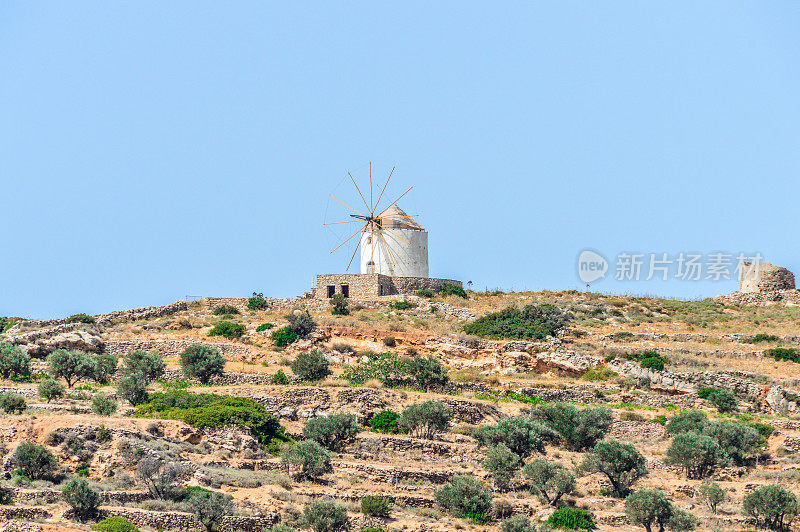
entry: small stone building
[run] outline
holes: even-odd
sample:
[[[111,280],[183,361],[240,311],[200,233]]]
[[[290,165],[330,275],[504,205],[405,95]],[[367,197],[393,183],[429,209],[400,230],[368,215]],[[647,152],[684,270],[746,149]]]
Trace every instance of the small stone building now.
[[[757,263],[754,265],[748,262],[744,262],[741,267],[739,276],[740,286],[739,293],[764,293],[795,289],[795,279],[793,273],[785,268],[766,263]]]
[[[371,299],[381,296],[400,294],[411,294],[422,289],[437,291],[445,284],[453,284],[461,287],[462,283],[456,280],[421,277],[394,277],[375,273],[370,274],[327,274],[317,275],[315,288],[311,289],[315,299],[328,299],[337,293],[341,293],[350,298],[359,299]]]

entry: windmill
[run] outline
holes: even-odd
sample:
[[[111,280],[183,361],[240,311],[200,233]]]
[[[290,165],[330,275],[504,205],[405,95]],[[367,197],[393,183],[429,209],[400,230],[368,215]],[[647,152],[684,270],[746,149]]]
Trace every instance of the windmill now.
[[[396,203],[413,189],[412,185],[385,208],[381,208],[381,201],[395,168],[390,169],[386,182],[375,200],[371,161],[369,167],[369,203],[351,173],[347,174],[363,202],[365,209],[358,210],[331,194],[330,197],[349,209],[350,220],[329,222],[322,225],[356,224],[358,229],[330,252],[334,253],[356,237],[360,235],[347,267],[348,272],[360,248],[361,250],[361,274],[376,273],[394,276],[428,277],[427,248],[427,231],[412,219],[419,215],[407,215]]]

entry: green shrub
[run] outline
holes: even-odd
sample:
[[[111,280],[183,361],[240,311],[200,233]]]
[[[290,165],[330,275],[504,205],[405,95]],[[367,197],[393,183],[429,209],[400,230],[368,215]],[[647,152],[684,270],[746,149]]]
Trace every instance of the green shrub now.
[[[90,377],[99,384],[107,384],[116,374],[118,363],[118,359],[115,355],[107,354],[97,354],[92,357],[92,368]]]
[[[465,290],[461,286],[451,283],[444,283],[439,289],[439,295],[444,297],[452,295],[463,298],[464,299],[468,299],[468,295]]]
[[[705,399],[709,399],[713,394],[719,390],[718,388],[712,387],[703,387],[698,390],[697,394],[700,398]]]
[[[559,435],[563,445],[571,450],[578,451],[590,448],[603,438],[613,422],[611,410],[603,407],[588,407],[579,409],[573,405],[565,403],[545,403],[537,405],[531,413],[532,418],[540,421],[549,427]]]
[[[311,440],[315,441],[327,449],[334,452],[339,452],[348,444],[352,442],[363,428],[357,421],[353,414],[345,413],[339,413],[326,416],[321,416],[310,419],[303,428],[303,435],[306,440]]]
[[[91,356],[83,352],[72,350],[70,351],[59,349],[52,352],[47,358],[50,374],[56,378],[64,378],[70,388],[78,380],[82,378],[90,377],[94,374],[95,366],[94,361]]]
[[[484,425],[479,427],[472,433],[472,437],[478,441],[479,445],[489,447],[499,444],[503,444],[523,459],[534,452],[544,453],[546,443],[554,440],[556,436],[553,430],[541,422],[526,416],[518,416],[503,419],[494,425]]]
[[[225,321],[220,321],[215,324],[208,333],[209,336],[222,336],[229,339],[239,338],[245,334],[245,326],[242,324]]]
[[[103,532],[139,532],[139,529],[130,521],[123,517],[117,516],[113,516],[104,519],[92,526],[92,530]]]
[[[311,529],[315,532],[343,532],[349,528],[349,520],[347,516],[347,511],[345,507],[328,500],[310,502],[304,508],[300,520],[301,525]]]
[[[374,496],[366,495],[361,500],[361,511],[364,515],[378,517],[388,517],[390,516],[393,505],[389,498],[382,496]]]
[[[389,305],[390,308],[396,310],[406,310],[416,308],[417,304],[413,302],[406,300],[401,301],[395,301]]]
[[[231,315],[240,314],[237,308],[231,305],[221,305],[213,308],[212,314],[219,316],[224,315]]]
[[[382,339],[383,344],[387,347],[395,347],[396,345],[396,341],[395,337],[391,336],[387,336]]]
[[[631,523],[643,526],[647,532],[651,532],[652,526],[657,523],[659,531],[663,531],[673,513],[673,506],[661,490],[640,490],[629,495],[625,501],[625,512]]]
[[[428,289],[421,289],[416,292],[416,295],[420,297],[431,298],[433,298],[435,294],[432,290]]]
[[[707,416],[704,412],[696,410],[687,410],[679,413],[671,417],[666,424],[666,432],[673,435],[688,431],[695,431],[702,430],[709,422]]]
[[[478,523],[486,523],[489,519],[489,513],[492,507],[492,497],[490,489],[484,484],[471,476],[462,475],[454,477],[441,488],[435,491],[435,499],[438,504],[458,517],[470,519]]]
[[[0,341],[0,375],[4,378],[17,378],[30,376],[31,372],[30,361],[30,356],[21,348],[6,342]]]
[[[398,422],[401,427],[406,430],[414,436],[423,438],[432,439],[435,434],[448,429],[452,415],[452,409],[445,403],[434,400],[429,400],[424,402],[410,405],[403,410]]]
[[[688,478],[699,479],[705,478],[714,468],[725,462],[725,456],[717,441],[707,435],[692,431],[687,431],[676,435],[667,451],[665,463],[669,465],[677,465],[684,469]]]
[[[590,382],[604,382],[619,377],[619,374],[610,369],[604,364],[598,364],[595,366],[588,369],[581,375],[581,379]]]
[[[341,316],[349,315],[350,313],[348,309],[348,299],[341,293],[335,293],[330,299],[332,306],[331,314]]]
[[[91,324],[96,322],[94,317],[84,313],[78,313],[80,314],[75,314],[71,316],[66,319],[66,323],[80,323]]]
[[[385,385],[391,387],[411,385],[413,381],[408,361],[400,359],[395,353],[384,353],[380,354],[370,353],[367,361],[358,364],[345,367],[341,377],[351,384],[358,385],[363,384],[369,380],[376,379]]]
[[[116,412],[118,407],[117,401],[103,393],[97,393],[92,400],[92,410],[97,414],[103,416],[109,416]]]
[[[545,459],[534,459],[524,466],[522,475],[528,479],[528,488],[544,503],[555,506],[562,496],[572,493],[576,488],[575,476],[572,472],[561,464],[550,462]]]
[[[264,405],[253,399],[249,398],[210,394],[194,394],[181,389],[152,394],[149,401],[138,406],[134,414],[138,417],[157,417],[182,421],[196,428],[209,427],[213,428],[228,425],[239,425],[248,427],[261,444],[266,446],[274,440],[286,441],[283,428],[275,417],[268,413]]]
[[[800,506],[796,497],[793,493],[778,485],[774,484],[759,487],[747,495],[744,499],[742,509],[743,513],[755,519],[758,526],[777,531],[789,529],[792,521],[800,511]]]
[[[133,406],[140,405],[148,400],[148,394],[146,389],[147,383],[147,379],[137,371],[123,376],[117,382],[117,396],[127,401]]]
[[[501,532],[536,532],[536,527],[532,524],[530,519],[528,516],[521,514],[517,514],[502,521],[500,528]]]
[[[222,375],[226,360],[217,350],[203,344],[198,344],[189,345],[180,355],[180,364],[184,375],[188,378],[196,377],[202,383],[208,383],[213,376]]]
[[[274,324],[267,322],[268,323],[263,323],[257,326],[256,328],[256,332],[261,332],[274,328]]]
[[[91,487],[85,479],[81,478],[73,478],[65,483],[62,489],[62,497],[72,508],[76,517],[82,522],[94,516],[97,512],[100,502],[100,496],[98,492]]]
[[[233,500],[231,495],[204,489],[199,489],[191,492],[186,502],[187,505],[199,522],[203,524],[208,532],[212,531],[224,516],[229,515],[233,513]]]
[[[392,434],[400,433],[401,431],[398,421],[399,421],[400,415],[392,410],[386,409],[373,416],[369,422],[369,425],[371,429],[377,432]]]
[[[780,337],[770,334],[760,333],[753,336],[750,343],[774,342],[780,341]]]
[[[716,482],[709,480],[704,480],[698,489],[697,496],[698,499],[706,504],[712,511],[712,513],[716,514],[718,505],[726,500],[727,498],[725,491]]]
[[[663,358],[659,356],[660,357],[651,357],[643,358],[640,362],[640,366],[645,369],[650,369],[656,371],[663,371],[665,366],[665,362]]]
[[[469,323],[463,327],[465,333],[489,338],[498,339],[542,340],[563,330],[570,324],[571,316],[550,304],[535,305],[531,304],[520,309],[511,307],[498,312],[490,313]]]
[[[269,307],[268,303],[264,297],[260,295],[256,294],[248,299],[247,304],[247,308],[254,311],[263,310],[267,309]]]
[[[627,495],[633,483],[648,473],[645,459],[642,455],[633,445],[615,440],[604,440],[596,444],[586,455],[581,467],[584,471],[592,473],[599,472],[605,475],[611,483],[613,494],[618,497]]]
[[[489,447],[486,452],[486,456],[482,463],[483,468],[490,473],[496,487],[502,491],[508,489],[512,479],[521,466],[521,461],[519,456],[502,443]]]
[[[414,381],[415,388],[426,391],[435,386],[443,386],[449,381],[448,371],[437,357],[433,355],[429,355],[425,358],[415,354],[408,366],[408,370],[411,377]]]
[[[38,395],[49,403],[53,399],[62,397],[64,395],[65,387],[63,384],[53,379],[44,379],[38,384],[37,391]]]
[[[800,352],[795,348],[779,348],[770,349],[765,351],[765,355],[770,357],[777,361],[783,361],[800,362]]]
[[[290,382],[288,377],[282,369],[279,369],[276,373],[271,376],[269,382],[273,385],[288,385]]]
[[[15,414],[22,414],[27,409],[27,405],[25,399],[22,395],[12,392],[2,392],[0,395],[0,409],[6,413]]]
[[[315,329],[316,325],[308,311],[286,315],[285,317],[289,323],[289,327],[301,338],[305,338],[309,334]]]
[[[323,379],[332,373],[329,367],[329,363],[323,352],[317,349],[298,354],[292,362],[290,366],[293,373],[305,381],[317,381]]]
[[[32,480],[52,478],[57,470],[57,461],[54,455],[46,448],[42,446],[31,442],[25,441],[20,444],[13,454],[10,461],[12,465],[26,476]]]
[[[737,402],[735,393],[728,389],[717,389],[709,398],[710,402],[716,407],[719,412],[724,413],[728,413],[736,411],[737,407]]]
[[[593,520],[592,514],[588,511],[580,508],[565,507],[557,510],[548,518],[547,522],[552,528],[572,530],[592,530],[597,528]]]
[[[140,375],[149,383],[162,377],[166,368],[166,364],[162,355],[155,351],[134,350],[127,353],[123,359],[123,368],[122,373],[126,375],[136,373]]]
[[[271,339],[277,347],[284,347],[294,342],[298,337],[297,333],[287,326],[287,327],[280,328],[272,332],[270,336]]]
[[[284,446],[281,452],[281,459],[283,463],[290,472],[293,468],[296,471],[295,476],[299,479],[305,479],[312,480],[324,474],[332,471],[332,469],[329,452],[314,440],[307,440],[291,445]]]

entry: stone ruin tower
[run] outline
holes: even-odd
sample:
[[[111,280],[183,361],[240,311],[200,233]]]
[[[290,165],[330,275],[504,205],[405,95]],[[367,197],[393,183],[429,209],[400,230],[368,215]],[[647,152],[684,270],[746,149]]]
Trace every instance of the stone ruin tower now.
[[[766,263],[757,263],[754,268],[752,263],[744,262],[741,267],[739,276],[740,286],[739,293],[764,293],[795,289],[795,279],[793,273],[785,268]]]
[[[361,234],[360,274],[379,274],[395,277],[410,277],[425,278],[429,277],[428,254],[428,234],[423,227],[396,205],[392,205],[379,215],[379,230],[366,230]]]

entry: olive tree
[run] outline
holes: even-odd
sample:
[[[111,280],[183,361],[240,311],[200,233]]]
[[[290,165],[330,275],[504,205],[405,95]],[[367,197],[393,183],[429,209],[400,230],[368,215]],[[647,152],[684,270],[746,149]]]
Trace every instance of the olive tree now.
[[[744,514],[754,518],[758,526],[777,531],[789,529],[790,524],[800,511],[797,497],[790,491],[776,484],[760,487],[748,494],[743,501],[742,510]]]
[[[545,449],[545,444],[555,439],[557,435],[553,430],[541,422],[526,416],[518,416],[504,419],[493,425],[486,425],[479,427],[472,433],[472,437],[476,439],[480,446],[490,446],[502,443],[514,452],[521,458],[525,458],[535,452],[543,453]]]
[[[94,373],[95,369],[95,364],[93,358],[86,353],[80,351],[59,349],[52,352],[47,358],[50,374],[55,378],[64,378],[69,388],[77,381],[83,378],[91,377]]]
[[[346,508],[329,500],[315,501],[305,506],[299,521],[303,527],[310,528],[315,532],[341,532],[349,529],[349,521]]]
[[[63,485],[62,492],[62,497],[72,508],[76,517],[82,522],[96,515],[100,502],[100,496],[98,492],[92,488],[85,479],[79,478],[72,478]]]
[[[666,465],[674,465],[682,467],[689,479],[703,479],[716,467],[725,462],[726,457],[716,440],[709,436],[692,431],[677,434],[667,451],[665,461]]]
[[[50,378],[41,381],[37,388],[38,395],[49,403],[53,399],[62,397],[64,395],[65,387],[63,384],[58,381]]]
[[[166,368],[166,364],[161,354],[155,351],[136,350],[132,350],[123,358],[123,372],[127,375],[135,373],[141,375],[148,383],[157,380],[162,377]]]
[[[485,519],[492,507],[492,497],[489,487],[471,476],[459,475],[454,477],[441,488],[435,491],[435,498],[437,503],[444,508],[452,512],[457,516],[478,520]]]
[[[576,486],[575,475],[565,466],[542,459],[534,459],[523,467],[522,473],[528,480],[528,488],[544,503],[555,506],[562,496],[572,493]]]
[[[202,384],[207,384],[212,377],[219,375],[223,373],[226,360],[217,350],[206,345],[198,343],[188,346],[180,355],[180,364],[184,375],[189,378],[197,378]]]
[[[448,371],[437,357],[433,355],[426,357],[415,355],[409,364],[409,373],[413,376],[415,388],[427,391],[432,387],[445,385],[449,381]]]
[[[496,487],[501,490],[507,490],[512,479],[521,466],[521,461],[518,455],[512,451],[502,442],[487,449],[485,458],[482,463],[483,467],[490,473]]]
[[[621,442],[617,440],[605,440],[596,444],[587,454],[581,467],[588,472],[599,472],[604,474],[612,485],[614,495],[620,497],[625,496],[636,481],[647,474],[646,460],[638,450],[631,444]]]
[[[291,362],[290,366],[293,373],[305,381],[317,381],[323,379],[332,373],[329,367],[329,363],[323,352],[317,349],[298,354],[295,359]]]
[[[227,494],[201,489],[193,492],[186,502],[187,505],[199,522],[205,526],[207,531],[211,532],[224,516],[232,514],[233,510],[232,496]]]
[[[434,400],[430,400],[423,402],[410,405],[403,410],[398,421],[399,425],[407,430],[414,436],[428,439],[432,439],[436,433],[444,431],[448,429],[452,415],[452,408],[445,403]]]
[[[713,481],[707,479],[699,485],[697,496],[699,500],[705,503],[715,515],[717,512],[717,506],[722,503],[727,499],[725,492],[720,485]]]
[[[557,433],[560,437],[564,446],[571,450],[578,451],[590,448],[603,438],[613,422],[611,410],[604,407],[590,407],[579,409],[573,405],[565,403],[545,403],[537,406],[531,413],[531,417],[544,423]]]
[[[317,442],[312,440],[307,440],[291,445],[285,446],[281,451],[281,459],[288,473],[291,473],[294,469],[296,478],[312,480],[324,474],[332,471],[330,456],[329,452]]]
[[[695,529],[698,520],[692,515],[678,508],[672,504],[661,490],[640,490],[626,497],[625,504],[625,512],[631,523],[643,526],[647,532],[652,532],[652,527],[657,524],[659,532],[664,532],[665,528],[680,532]]]
[[[303,435],[306,439],[315,441],[330,451],[337,452],[342,450],[345,445],[355,440],[356,435],[364,429],[357,421],[355,415],[347,413],[339,413],[326,416],[322,416],[314,418],[308,421],[303,429]]]
[[[21,443],[12,455],[10,461],[15,468],[22,471],[27,477],[33,480],[53,478],[57,470],[58,463],[54,455],[46,448],[40,445],[27,441]]]
[[[6,379],[16,377],[30,376],[31,371],[30,360],[30,356],[20,347],[7,342],[0,342],[0,376]]]

